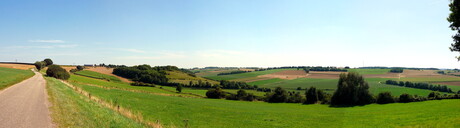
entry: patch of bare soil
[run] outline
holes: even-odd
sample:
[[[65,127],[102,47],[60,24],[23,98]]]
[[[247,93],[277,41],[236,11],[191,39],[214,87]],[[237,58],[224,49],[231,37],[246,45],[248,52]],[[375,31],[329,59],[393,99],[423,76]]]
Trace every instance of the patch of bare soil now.
[[[85,71],[86,70],[97,72],[103,74],[114,76],[120,79],[121,81],[130,83],[133,82],[128,79],[112,74],[113,70],[113,68],[99,67],[85,67]]]
[[[305,78],[309,75],[302,70],[285,70],[287,71],[283,71],[269,74],[257,76],[259,77],[272,78],[289,79],[289,80],[291,79],[304,78]]]
[[[451,82],[434,82],[434,84],[448,85],[459,86],[460,86],[460,81],[453,81]]]
[[[12,64],[0,63],[0,67],[10,68],[19,69],[26,70],[31,68],[35,68],[35,66],[33,65],[19,64]]]
[[[440,78],[445,77],[443,78],[448,77],[456,77],[454,76],[444,75],[436,73],[436,70],[404,70],[404,71],[401,75],[401,77],[407,77],[424,78]]]

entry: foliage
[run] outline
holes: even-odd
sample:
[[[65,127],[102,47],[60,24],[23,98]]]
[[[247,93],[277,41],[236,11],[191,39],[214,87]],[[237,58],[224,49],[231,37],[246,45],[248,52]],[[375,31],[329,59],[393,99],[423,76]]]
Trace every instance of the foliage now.
[[[84,66],[76,66],[76,69],[80,71],[84,69]]]
[[[139,82],[134,82],[129,85],[134,86],[143,86],[152,87],[156,87],[154,86],[156,85],[147,83]]]
[[[178,84],[180,85],[177,85],[176,90],[177,92],[181,93],[182,91],[182,85]]]
[[[392,96],[390,92],[382,92],[380,93],[379,93],[376,99],[376,103],[379,104],[381,104],[394,103],[395,101],[394,97]]]
[[[252,71],[245,71],[239,70],[237,71],[225,72],[217,74],[218,75],[225,75],[238,74],[250,72]]]
[[[406,87],[413,88],[424,89],[428,90],[444,92],[453,93],[452,89],[447,87],[448,86],[442,85],[434,85],[426,83],[414,83],[407,81],[406,82],[400,81],[388,80],[385,83],[390,85],[394,85]]]
[[[206,92],[206,96],[209,98],[212,98],[217,99],[224,98],[225,96],[225,95],[221,88],[220,87],[216,87],[218,88],[210,89]]]
[[[168,84],[168,79],[167,79],[165,70],[174,70],[178,68],[176,67],[169,66],[157,67],[152,67],[148,65],[137,65],[139,66],[127,67],[119,67],[114,69],[113,74],[127,78],[131,79],[134,81],[146,83],[155,84],[164,84],[162,85]]]
[[[45,58],[43,62],[45,62],[45,65],[48,66],[53,64],[53,61],[51,59],[47,58],[46,60]]]
[[[46,73],[48,76],[53,77],[59,79],[66,80],[70,78],[70,74],[64,69],[60,66],[56,65],[50,65],[47,70]]]
[[[414,102],[414,97],[412,95],[405,93],[407,94],[401,94],[399,98],[399,101],[397,101],[403,103]]]
[[[392,69],[388,72],[395,73],[403,73],[404,70],[401,68],[395,68],[393,69]]]
[[[369,86],[367,82],[366,82],[362,76],[357,73],[353,72],[351,72],[347,74],[342,73],[339,80],[337,89],[334,93],[331,99],[331,105],[360,105],[369,104],[373,102],[374,100],[373,96],[368,92]]]
[[[34,63],[34,64],[37,69],[37,70],[41,71],[40,70],[46,67],[46,63],[42,61],[38,61]]]
[[[452,29],[450,30],[456,31],[456,34],[452,36],[454,44],[453,42],[451,45],[450,50],[453,51],[459,52],[460,50],[460,1],[458,0],[451,0],[451,2],[449,5],[451,13],[447,19],[447,21],[451,23],[449,27]]]
[[[276,87],[273,93],[269,94],[267,97],[267,101],[271,103],[279,103],[286,102],[287,98],[288,98],[288,94],[287,93],[285,89],[284,91],[284,89],[280,87]]]
[[[320,101],[323,101],[325,99],[324,92],[321,90],[315,88],[317,87],[311,87],[305,91],[305,93],[306,99],[305,104],[314,104]]]

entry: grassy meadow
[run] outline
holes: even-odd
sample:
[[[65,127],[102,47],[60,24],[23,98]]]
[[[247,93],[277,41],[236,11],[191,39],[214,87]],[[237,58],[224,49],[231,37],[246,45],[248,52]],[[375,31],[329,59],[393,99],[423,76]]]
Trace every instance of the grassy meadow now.
[[[122,81],[118,78],[114,76],[103,74],[96,72],[87,70],[83,70],[81,71],[75,72],[75,74],[89,77],[99,79],[111,81],[116,82],[120,82]]]
[[[33,76],[35,74],[30,70],[25,70],[9,68],[0,67],[0,90],[1,90],[15,84],[20,82],[24,80]]]
[[[206,76],[205,78],[216,80],[230,80],[241,79],[245,78],[256,77],[260,75],[270,74],[273,73],[286,70],[298,70],[295,68],[291,68],[293,69],[275,69],[263,71],[257,71],[245,73],[237,74],[226,75],[222,75],[218,76],[217,74],[214,76]]]
[[[54,123],[56,123],[58,127],[145,127],[144,125],[134,121],[134,120],[125,117],[112,110],[105,107],[97,103],[92,101],[78,93],[74,90],[58,80],[50,77],[45,77],[47,84],[47,90],[49,97],[49,101],[53,104],[50,108],[52,118]]]
[[[185,127],[184,120],[188,120],[188,126],[193,127],[300,127],[374,127],[378,124],[387,127],[405,127],[409,126],[428,127],[459,127],[460,123],[453,123],[460,121],[458,105],[460,105],[460,100],[448,100],[432,101],[409,103],[399,103],[382,105],[374,104],[363,106],[340,108],[336,108],[325,105],[309,105],[282,103],[249,102],[241,101],[234,101],[218,99],[188,98],[140,93],[122,90],[112,90],[108,91],[102,88],[83,84],[76,85],[82,88],[90,93],[107,101],[114,101],[125,108],[142,113],[144,120],[153,121],[159,120],[165,127]]]

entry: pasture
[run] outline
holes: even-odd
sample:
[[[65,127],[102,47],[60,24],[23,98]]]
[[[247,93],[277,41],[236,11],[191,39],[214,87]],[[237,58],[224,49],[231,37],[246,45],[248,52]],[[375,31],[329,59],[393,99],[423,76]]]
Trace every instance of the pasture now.
[[[283,103],[273,103],[234,101],[215,99],[187,98],[156,95],[145,93],[139,93],[121,90],[115,90],[107,91],[101,88],[82,84],[76,85],[106,101],[115,101],[120,105],[133,111],[139,112],[143,115],[143,119],[153,122],[158,120],[164,127],[185,127],[184,120],[188,120],[188,126],[193,127],[294,127],[375,127],[377,124],[388,127],[459,127],[460,125],[458,116],[460,109],[457,109],[460,100],[448,100],[432,101],[409,103],[400,103],[381,105],[375,104],[363,106],[340,108],[336,108],[325,105],[307,105]]]
[[[75,72],[75,74],[84,76],[93,78],[105,80],[110,81],[116,82],[120,82],[122,81],[118,78],[114,76],[110,75],[103,74],[96,72],[87,70],[83,70],[81,71]]]
[[[0,67],[0,90],[8,87],[15,84],[20,82],[24,80],[33,76],[34,74],[33,72],[27,69],[23,70],[19,69],[8,68]]]

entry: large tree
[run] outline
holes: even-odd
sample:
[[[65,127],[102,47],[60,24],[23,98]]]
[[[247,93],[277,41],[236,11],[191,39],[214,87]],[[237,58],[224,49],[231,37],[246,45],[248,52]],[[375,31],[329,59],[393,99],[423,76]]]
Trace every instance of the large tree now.
[[[456,34],[452,36],[454,44],[453,42],[451,45],[450,50],[453,52],[460,52],[460,0],[451,0],[451,2],[449,5],[451,13],[447,19],[451,24],[449,26],[452,30],[457,32]],[[460,60],[460,56],[456,58]]]
[[[344,73],[340,74],[340,76],[337,89],[331,99],[331,105],[360,105],[369,104],[373,102],[374,100],[373,96],[369,93],[368,88],[369,90],[369,84],[365,81],[363,77],[357,73],[353,72],[351,72],[347,74]]]

